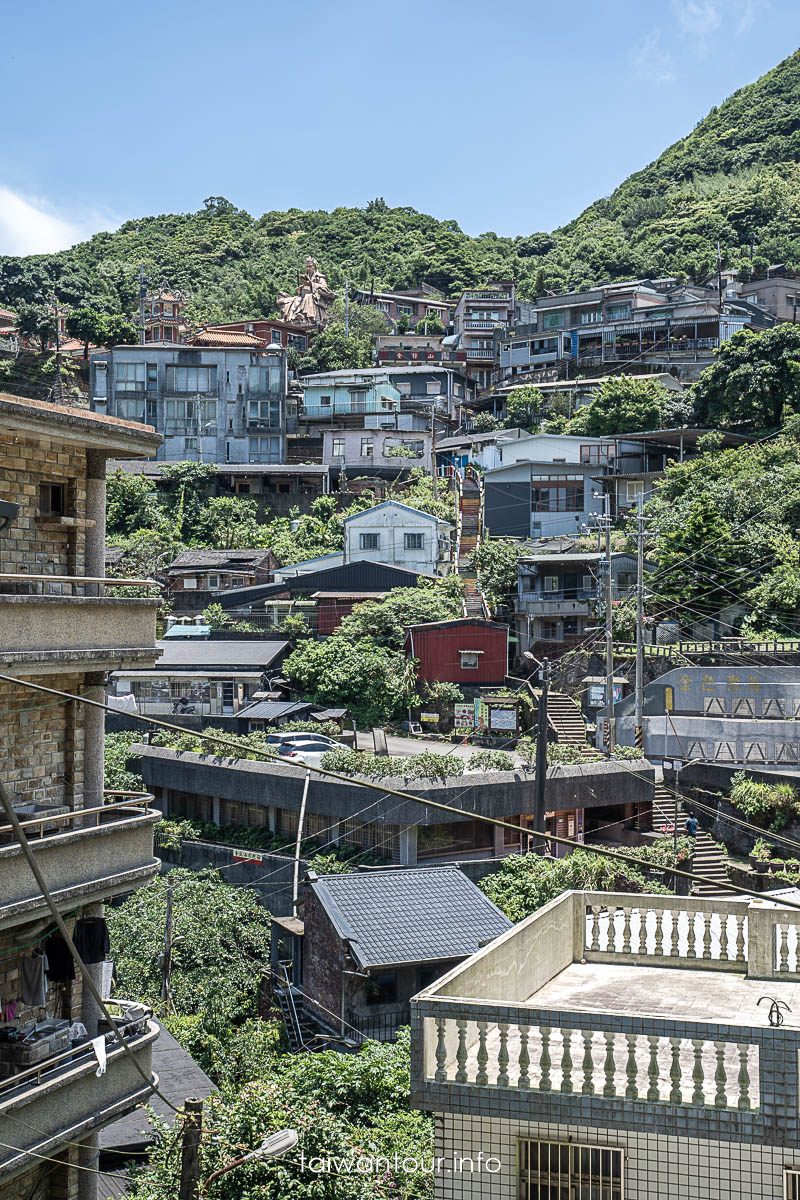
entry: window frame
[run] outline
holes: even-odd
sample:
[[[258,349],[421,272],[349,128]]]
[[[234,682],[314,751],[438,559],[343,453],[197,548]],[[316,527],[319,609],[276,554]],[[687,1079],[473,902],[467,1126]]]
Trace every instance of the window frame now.
[[[404,532],[404,546],[405,550],[424,550],[425,546],[425,536],[424,532],[415,532]]]
[[[380,550],[380,532],[359,532],[359,550]]]
[[[460,670],[479,670],[480,666],[480,662],[481,652],[476,650],[459,650],[460,660]],[[466,660],[475,660],[473,661],[464,661]]]

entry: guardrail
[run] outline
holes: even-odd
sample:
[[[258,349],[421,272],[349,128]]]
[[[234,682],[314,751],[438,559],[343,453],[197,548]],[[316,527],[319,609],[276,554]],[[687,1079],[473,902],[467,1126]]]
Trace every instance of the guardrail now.
[[[108,791],[103,796],[124,796],[130,798],[124,800],[87,808],[72,809],[67,812],[47,812],[38,817],[20,821],[20,825],[27,836],[29,830],[39,829],[38,841],[49,836],[57,836],[71,826],[83,829],[93,826],[98,829],[101,825],[108,825],[114,822],[101,819],[111,813],[116,815],[125,809],[133,815],[147,815],[153,811],[154,796],[150,793],[136,792]],[[65,830],[49,830],[45,832],[45,826],[51,826],[55,824],[66,826]],[[0,823],[0,834],[12,827],[2,819]],[[93,822],[87,824],[86,817],[94,817]]]

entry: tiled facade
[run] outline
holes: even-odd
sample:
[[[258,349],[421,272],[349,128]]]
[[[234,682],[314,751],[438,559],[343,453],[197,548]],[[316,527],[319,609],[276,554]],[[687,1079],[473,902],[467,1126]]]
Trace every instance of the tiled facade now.
[[[519,1144],[522,1140],[555,1142],[619,1148],[623,1151],[623,1200],[784,1200],[784,1169],[800,1166],[800,1152],[779,1147],[726,1142],[664,1134],[654,1118],[640,1131],[500,1119],[501,1118],[449,1115],[437,1117],[435,1155],[443,1160],[436,1176],[436,1200],[476,1200],[491,1195],[494,1200],[528,1200],[520,1189]],[[601,1200],[618,1200],[610,1191]],[[530,1200],[539,1200],[534,1189]]]

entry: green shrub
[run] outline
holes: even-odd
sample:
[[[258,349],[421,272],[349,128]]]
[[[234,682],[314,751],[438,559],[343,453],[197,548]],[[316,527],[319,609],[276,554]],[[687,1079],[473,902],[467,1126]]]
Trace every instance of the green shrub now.
[[[474,771],[513,771],[515,763],[512,757],[507,752],[484,749],[474,752],[467,761],[467,770]]]
[[[637,760],[645,758],[644,751],[641,747],[615,745],[612,758],[618,760]]]
[[[321,765],[324,769],[347,775],[360,776],[374,779],[395,777],[407,779],[420,778],[442,779],[464,774],[464,760],[454,756],[428,751],[404,758],[373,755],[362,751],[346,750],[335,750],[324,754]]]
[[[742,770],[733,775],[729,797],[731,804],[757,823],[764,824],[769,822],[772,828],[777,830],[786,825],[791,818],[800,812],[800,807],[796,790],[789,783],[783,782],[771,784],[754,780],[746,775]]]
[[[550,743],[547,748],[547,759],[548,765],[578,765],[584,761],[582,751],[580,747],[568,744]]]

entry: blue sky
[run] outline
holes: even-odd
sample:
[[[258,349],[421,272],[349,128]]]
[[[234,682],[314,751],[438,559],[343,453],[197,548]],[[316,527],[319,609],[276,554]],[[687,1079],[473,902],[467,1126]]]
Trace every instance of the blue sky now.
[[[535,0],[517,6],[465,0],[403,5],[352,0],[296,3],[250,0],[137,5],[79,0],[69,8],[44,0],[29,0],[6,11],[0,53],[4,99],[0,187],[0,254],[54,250],[134,216],[198,209],[207,195],[223,195],[255,215],[271,210],[362,205],[375,196],[458,222],[469,233],[525,234],[561,225],[693,127],[708,109],[800,47],[800,6],[793,0],[576,0],[568,6]]]

